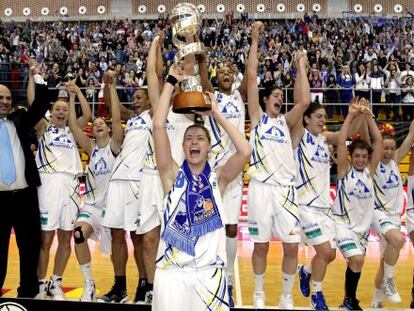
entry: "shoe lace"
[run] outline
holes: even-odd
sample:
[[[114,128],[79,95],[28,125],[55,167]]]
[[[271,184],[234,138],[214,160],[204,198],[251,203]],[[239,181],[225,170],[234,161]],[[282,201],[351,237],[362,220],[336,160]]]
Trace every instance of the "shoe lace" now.
[[[396,291],[393,278],[387,278],[385,281],[385,286],[384,286],[386,294],[388,295],[392,295],[396,293]]]

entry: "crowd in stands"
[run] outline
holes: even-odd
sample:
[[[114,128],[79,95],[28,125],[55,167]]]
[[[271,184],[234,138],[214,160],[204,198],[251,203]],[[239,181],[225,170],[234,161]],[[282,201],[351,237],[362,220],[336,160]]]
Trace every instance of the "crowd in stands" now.
[[[274,84],[286,89],[285,99],[288,103],[292,101],[296,69],[291,55],[297,50],[306,50],[309,58],[309,78],[312,91],[312,100],[322,103],[348,103],[353,96],[365,97],[373,103],[387,103],[382,110],[386,118],[399,119],[401,112],[406,120],[412,119],[412,112],[405,104],[414,103],[414,22],[399,26],[386,20],[335,18],[322,20],[316,15],[305,14],[301,20],[265,20],[265,31],[260,43],[261,48],[258,82],[262,88]],[[146,84],[146,59],[152,38],[161,30],[165,30],[165,38],[163,55],[168,69],[177,51],[173,44],[171,27],[166,19],[161,18],[153,21],[140,21],[120,20],[93,22],[65,22],[61,20],[51,23],[34,23],[28,19],[25,23],[0,23],[0,83],[7,83],[12,89],[25,88],[28,75],[28,61],[32,57],[42,65],[44,77],[50,87],[58,86],[61,81],[68,79],[76,79],[76,84],[83,89],[89,101],[96,101],[104,73],[109,66],[120,72],[117,85],[125,88],[121,100],[130,101],[135,88]],[[241,81],[250,45],[250,22],[245,14],[242,19],[226,18],[222,20],[204,20],[200,32],[200,40],[204,42],[208,53],[209,73],[212,84],[216,85],[217,69],[225,63],[232,63],[237,80]],[[346,113],[346,106],[331,105],[328,109],[328,117]],[[373,110],[377,115],[381,105]]]

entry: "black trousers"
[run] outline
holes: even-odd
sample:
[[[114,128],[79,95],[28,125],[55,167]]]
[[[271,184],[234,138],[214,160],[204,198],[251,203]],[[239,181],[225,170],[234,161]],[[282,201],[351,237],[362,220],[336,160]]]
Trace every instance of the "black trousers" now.
[[[40,248],[40,215],[38,203],[37,188],[33,187],[29,187],[21,190],[13,191],[0,191],[0,211],[1,215],[0,220],[0,286],[2,289],[7,272],[7,267],[9,244],[11,230],[14,229],[15,237],[19,251],[20,261],[20,283],[17,292],[19,297],[33,297],[38,294],[39,289],[37,275],[37,270]]]

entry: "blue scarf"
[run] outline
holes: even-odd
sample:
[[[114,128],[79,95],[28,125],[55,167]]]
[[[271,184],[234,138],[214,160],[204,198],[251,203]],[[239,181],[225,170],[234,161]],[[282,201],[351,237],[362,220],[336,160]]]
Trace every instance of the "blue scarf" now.
[[[219,212],[215,201],[209,179],[212,170],[207,162],[204,169],[200,175],[193,175],[186,160],[182,164],[181,170],[183,173],[186,183],[186,188],[181,197],[178,204],[166,224],[162,237],[166,243],[192,256],[195,256],[195,246],[199,237],[223,227]]]

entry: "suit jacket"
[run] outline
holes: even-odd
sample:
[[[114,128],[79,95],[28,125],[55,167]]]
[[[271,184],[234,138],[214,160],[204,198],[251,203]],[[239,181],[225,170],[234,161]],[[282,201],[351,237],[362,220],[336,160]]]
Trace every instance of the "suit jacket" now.
[[[34,127],[43,117],[49,108],[50,104],[50,98],[48,89],[46,85],[42,85],[36,84],[35,99],[29,110],[21,109],[17,110],[6,117],[13,122],[22,147],[25,159],[25,177],[29,187],[38,187],[41,183],[40,178],[33,153],[31,149],[32,140],[31,133]]]

